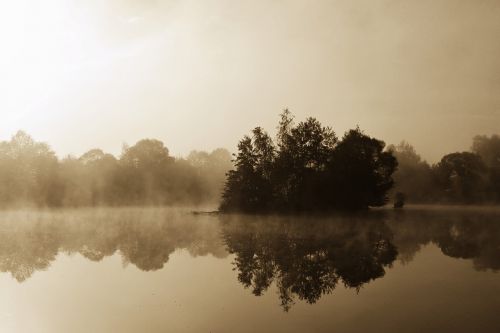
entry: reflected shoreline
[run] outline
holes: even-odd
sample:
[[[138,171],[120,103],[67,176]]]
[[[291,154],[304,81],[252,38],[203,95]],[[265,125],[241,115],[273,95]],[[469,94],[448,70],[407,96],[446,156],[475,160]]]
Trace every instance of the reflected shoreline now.
[[[285,311],[289,310],[297,299],[313,304],[323,296],[332,293],[338,285],[359,290],[364,284],[383,277],[396,261],[408,265],[420,250],[428,244],[435,244],[444,256],[471,260],[475,270],[497,272],[500,268],[500,210],[467,207],[463,209],[437,208],[426,206],[411,206],[401,211],[378,209],[349,215],[327,216],[263,216],[228,214],[193,214],[189,211],[164,208],[131,208],[83,209],[48,211],[12,211],[0,213],[0,271],[9,274],[20,283],[30,278],[36,271],[47,270],[60,252],[69,255],[77,252],[87,259],[96,262],[116,254],[120,255],[124,264],[131,264],[145,272],[161,270],[168,262],[171,254],[178,249],[186,249],[192,257],[211,255],[217,258],[233,257],[233,267],[236,271],[238,281],[255,295],[263,295],[273,283],[277,286],[281,305]]]

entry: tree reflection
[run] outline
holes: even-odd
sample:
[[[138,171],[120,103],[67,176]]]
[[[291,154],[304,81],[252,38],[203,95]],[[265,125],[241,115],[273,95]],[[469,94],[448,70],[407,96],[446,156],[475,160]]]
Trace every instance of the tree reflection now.
[[[99,261],[116,253],[120,254],[125,265],[132,264],[144,271],[153,271],[163,268],[172,253],[178,249],[185,249],[193,256],[212,254],[217,257],[223,257],[227,254],[220,239],[216,219],[209,216],[199,216],[195,219],[193,215],[180,213],[166,209],[129,209],[80,210],[38,213],[22,212],[5,212],[0,215],[0,271],[10,273],[17,281],[22,282],[32,276],[35,271],[47,269],[60,252],[68,254],[78,253],[91,261]]]
[[[381,277],[397,258],[403,264],[409,263],[423,246],[432,243],[439,247],[446,256],[473,260],[475,270],[495,270],[500,269],[500,235],[499,212],[456,210],[444,210],[374,211],[354,216],[320,217],[263,217],[232,215],[223,217],[223,235],[228,251],[235,256],[234,265],[240,283],[259,297],[274,283],[277,287],[282,308],[287,312],[297,299],[313,304],[326,294],[332,293],[339,284],[359,291],[364,284]]]
[[[433,244],[446,256],[471,260],[476,270],[500,271],[500,210],[463,209],[417,209],[368,211],[358,215],[306,217],[300,216],[193,215],[185,211],[156,208],[99,209],[24,212],[0,212],[0,272],[10,273],[18,282],[23,282],[38,271],[47,269],[60,253],[71,255],[77,253],[89,260],[97,262],[114,254],[121,256],[124,265],[132,265],[143,271],[155,271],[164,267],[175,250],[184,249],[192,256],[212,255],[221,259],[232,253],[238,281],[255,295],[260,296],[273,286],[277,288],[281,305],[287,312],[298,299],[313,304],[340,286],[360,291],[365,284],[382,277],[397,259],[402,264],[409,264],[426,245]]]
[[[228,251],[235,255],[234,264],[238,272],[238,280],[246,287],[251,288],[254,295],[261,295],[274,281],[277,285],[282,308],[288,311],[296,298],[314,304],[322,295],[332,293],[339,282],[350,288],[360,289],[363,284],[383,276],[386,268],[396,259],[397,251],[391,241],[393,234],[383,221],[364,221],[358,218],[339,219],[335,220],[322,218],[316,219],[296,218],[289,220],[285,218],[249,218],[233,217],[224,223],[223,232]]]
[[[15,230],[5,236],[4,229],[1,230],[0,239],[0,271],[5,272],[10,272],[17,281],[22,282],[29,278],[35,271],[43,270],[47,269],[55,258],[58,252],[57,240],[58,236],[53,233],[44,231],[40,225],[36,224],[30,232],[25,232],[21,230]]]
[[[394,241],[400,254],[399,258],[403,263],[411,261],[422,246],[432,243],[439,247],[443,254],[452,258],[471,259],[475,269],[496,271],[500,270],[500,211],[496,209],[458,209],[443,209],[406,211],[401,214],[393,215],[388,218],[388,224],[395,236]]]

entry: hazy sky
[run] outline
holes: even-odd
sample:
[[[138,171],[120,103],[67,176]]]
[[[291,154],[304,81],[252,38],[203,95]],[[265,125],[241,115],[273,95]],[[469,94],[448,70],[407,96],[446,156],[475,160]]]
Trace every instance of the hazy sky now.
[[[475,134],[500,133],[500,0],[418,0],[413,1],[369,0],[272,0],[262,1],[206,0],[188,1],[166,0],[18,0],[0,2],[0,139],[7,139],[18,129],[24,129],[37,139],[50,143],[59,155],[78,154],[96,146],[117,154],[124,142],[131,144],[144,137],[154,137],[164,141],[173,155],[185,155],[192,149],[211,149],[221,146],[234,150],[238,140],[257,124],[274,133],[280,111],[288,106],[299,120],[311,115],[333,127],[339,135],[358,124],[369,134],[391,143],[406,139],[427,159],[435,161],[444,153],[468,149]]]

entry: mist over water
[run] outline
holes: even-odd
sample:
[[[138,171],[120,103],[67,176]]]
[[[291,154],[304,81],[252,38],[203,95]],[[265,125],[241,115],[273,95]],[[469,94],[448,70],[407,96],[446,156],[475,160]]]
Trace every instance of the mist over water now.
[[[5,211],[0,216],[0,284],[7,292],[0,303],[0,313],[9,315],[2,322],[3,330],[15,332],[65,332],[76,321],[87,320],[73,332],[120,330],[124,332],[173,330],[187,332],[210,330],[223,332],[240,331],[303,331],[307,328],[322,333],[336,326],[344,331],[381,330],[392,332],[417,332],[423,330],[450,332],[467,332],[480,326],[482,332],[496,332],[499,328],[495,319],[500,300],[497,296],[500,289],[500,230],[498,209],[413,206],[401,211],[382,209],[355,214],[286,216],[225,214],[193,214],[189,208],[119,208]],[[403,316],[406,321],[394,320],[394,316]]]

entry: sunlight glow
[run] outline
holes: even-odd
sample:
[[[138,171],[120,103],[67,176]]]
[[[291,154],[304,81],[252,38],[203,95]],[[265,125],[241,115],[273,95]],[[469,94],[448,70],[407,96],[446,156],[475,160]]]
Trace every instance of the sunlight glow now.
[[[458,6],[450,0],[437,4],[418,2],[407,4],[388,1],[362,1],[363,5],[348,0],[290,1],[265,1],[237,2],[225,0],[208,1],[70,0],[18,0],[0,2],[0,140],[6,139],[20,128],[48,143],[60,154],[80,154],[96,146],[117,154],[123,142],[133,143],[143,137],[156,137],[166,142],[173,154],[187,155],[191,149],[235,148],[235,142],[256,123],[268,128],[286,106],[300,118],[312,116],[335,127],[339,135],[356,125],[390,143],[406,140],[413,143],[426,159],[435,161],[445,152],[465,149],[474,135],[498,133],[498,94],[494,93],[498,70],[498,4],[489,0],[482,7],[466,1]],[[422,135],[422,128],[442,135],[438,146],[430,136]],[[440,125],[449,122],[445,130]]]
[[[40,130],[50,118],[65,113],[62,109],[47,109],[49,102],[55,98],[61,97],[76,78],[80,79],[82,75],[89,66],[100,65],[94,60],[107,61],[109,50],[98,37],[96,19],[92,19],[92,14],[75,6],[76,1],[51,0],[40,2],[21,0],[0,3],[0,40],[2,40],[2,51],[0,55],[0,89],[2,96],[0,103],[3,124],[1,136],[9,135],[20,128],[27,128],[35,132]]]

